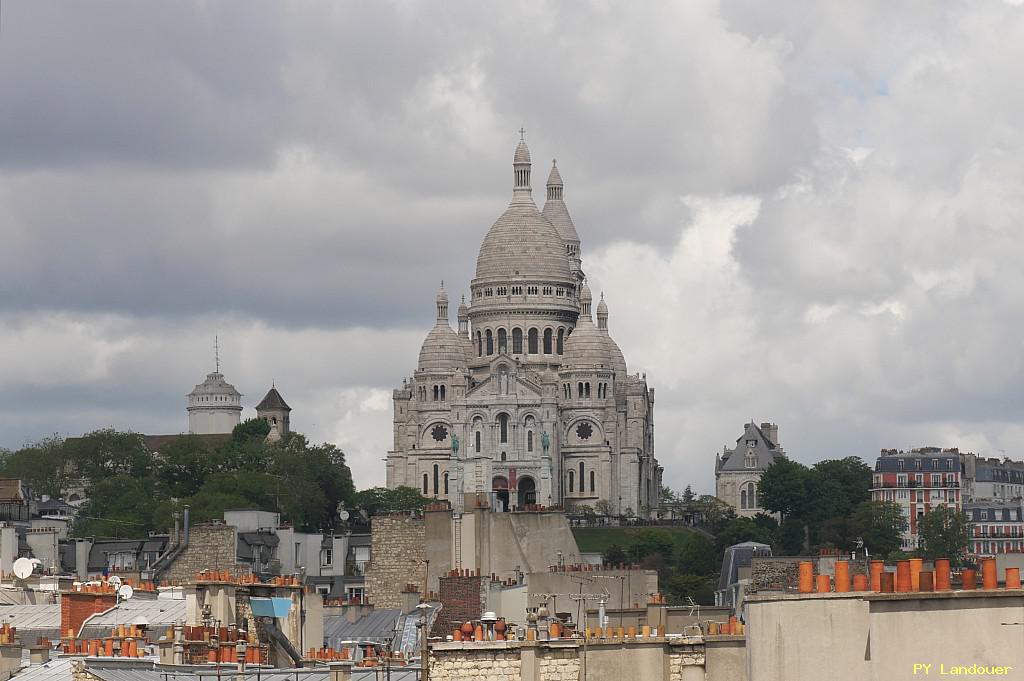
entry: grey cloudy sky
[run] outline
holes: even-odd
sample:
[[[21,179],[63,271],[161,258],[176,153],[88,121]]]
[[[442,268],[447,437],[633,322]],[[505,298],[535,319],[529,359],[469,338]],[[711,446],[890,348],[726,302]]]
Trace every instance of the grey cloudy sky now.
[[[901,2],[460,2],[64,2],[6,0],[0,23],[0,446],[15,447],[55,432],[74,435],[106,425],[162,434],[187,428],[183,397],[213,366],[213,335],[220,333],[224,371],[252,407],[274,380],[292,406],[295,428],[346,449],[359,485],[383,483],[382,459],[390,443],[390,390],[413,370],[419,343],[433,322],[433,293],[442,277],[454,295],[468,287],[481,238],[509,200],[511,152],[524,125],[540,177],[557,155],[593,288],[606,291],[612,330],[632,370],[645,371],[656,392],[656,448],[670,485],[712,491],[714,454],[750,419],[777,421],[786,450],[801,462],[933,443],[1024,459],[1024,372],[1020,332],[1024,325],[1024,9],[1019,1]]]

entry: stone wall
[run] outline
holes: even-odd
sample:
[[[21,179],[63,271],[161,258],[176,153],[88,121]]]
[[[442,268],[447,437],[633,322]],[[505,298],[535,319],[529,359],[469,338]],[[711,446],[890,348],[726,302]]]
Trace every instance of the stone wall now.
[[[698,639],[685,642],[679,639],[651,638],[629,639],[592,639],[585,644],[581,639],[564,639],[547,641],[481,642],[454,642],[436,643],[431,646],[430,677],[433,681],[575,681],[583,676],[583,667],[588,681],[619,681],[626,679],[649,681],[688,681],[705,678],[705,652],[703,643]]]
[[[402,514],[374,516],[371,520],[371,559],[366,571],[365,580],[367,598],[376,608],[403,608],[402,590],[409,584],[418,585],[422,589],[425,579],[425,527],[423,518]]]
[[[797,590],[799,581],[799,564],[806,560],[815,563],[815,574],[834,576],[837,557],[833,555],[828,556],[802,557],[775,557],[753,558],[751,566],[751,587],[749,592]],[[869,564],[866,558],[849,562],[849,573],[851,578],[857,574],[869,574]]]
[[[190,528],[189,545],[174,561],[162,577],[173,584],[195,583],[195,573],[204,570],[230,570],[233,574],[237,572],[236,557],[237,552],[235,527],[221,523],[206,523],[194,525]]]
[[[487,646],[487,650],[469,648],[442,652],[432,651],[429,670],[431,681],[518,681],[521,677],[521,658],[519,649],[494,649],[488,644],[475,644],[482,646]]]

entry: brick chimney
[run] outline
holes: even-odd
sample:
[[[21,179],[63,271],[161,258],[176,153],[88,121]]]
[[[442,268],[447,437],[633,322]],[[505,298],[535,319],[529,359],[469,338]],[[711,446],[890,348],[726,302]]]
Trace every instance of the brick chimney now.
[[[71,629],[76,637],[84,621],[91,615],[105,611],[115,606],[116,602],[116,596],[113,592],[107,593],[102,593],[79,591],[63,591],[60,596],[61,616],[61,636],[66,637]]]

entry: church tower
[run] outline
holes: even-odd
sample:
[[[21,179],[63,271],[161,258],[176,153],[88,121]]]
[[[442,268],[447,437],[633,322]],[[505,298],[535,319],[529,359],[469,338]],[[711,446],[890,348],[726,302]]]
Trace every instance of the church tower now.
[[[279,440],[284,435],[290,431],[290,413],[291,409],[283,399],[274,385],[256,407],[257,417],[266,420],[270,426],[270,431],[268,435],[268,440],[273,441]]]

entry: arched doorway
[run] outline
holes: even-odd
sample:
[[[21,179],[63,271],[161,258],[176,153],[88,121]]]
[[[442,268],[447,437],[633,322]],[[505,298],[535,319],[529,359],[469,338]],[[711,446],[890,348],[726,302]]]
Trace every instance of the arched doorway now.
[[[492,493],[494,500],[496,510],[502,512],[508,511],[510,501],[508,480],[503,476],[494,476],[492,483]]]
[[[519,479],[517,488],[518,490],[518,498],[520,506],[525,506],[537,503],[536,488],[533,478],[528,476],[524,476]]]

